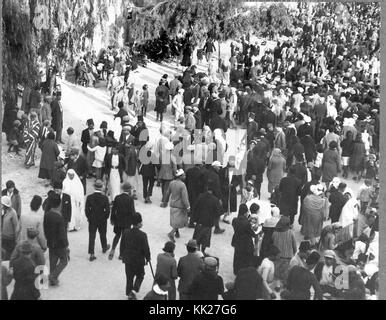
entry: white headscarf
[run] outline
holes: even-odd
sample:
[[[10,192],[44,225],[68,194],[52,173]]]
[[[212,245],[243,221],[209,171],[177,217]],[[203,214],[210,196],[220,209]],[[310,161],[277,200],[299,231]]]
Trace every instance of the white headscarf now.
[[[65,180],[63,182],[63,193],[65,193],[71,196],[71,199],[77,202],[82,203],[84,202],[84,190],[83,185],[79,177],[73,169],[69,169],[67,173]],[[69,178],[69,174],[73,174],[75,176],[72,180]]]
[[[337,189],[340,183],[341,183],[341,179],[340,181],[339,177],[334,177],[331,183],[331,185],[335,187]]]
[[[358,201],[357,201],[354,193],[351,189],[347,188],[344,193],[348,193],[352,196],[351,197],[346,203],[342,209],[342,210],[339,222],[343,228],[353,224],[353,220],[357,219],[359,214],[358,207]]]

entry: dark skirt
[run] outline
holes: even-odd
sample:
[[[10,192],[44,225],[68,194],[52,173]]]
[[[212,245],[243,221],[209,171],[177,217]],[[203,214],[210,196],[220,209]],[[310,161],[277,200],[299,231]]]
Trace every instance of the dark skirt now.
[[[43,179],[52,179],[53,174],[53,170],[49,170],[44,168],[40,168],[39,171],[38,178]]]
[[[191,55],[189,54],[184,54],[182,59],[181,66],[190,67],[192,63],[191,59]]]
[[[208,248],[210,245],[212,229],[208,227],[201,225],[197,224],[197,225],[195,228],[193,236],[193,239],[196,240],[198,245],[201,245]]]
[[[11,297],[11,300],[38,300],[40,297],[40,292],[37,288],[36,290],[34,283],[29,283],[25,284],[15,284],[15,287]]]
[[[263,258],[267,257],[270,249],[273,244],[272,235],[274,231],[274,228],[269,228],[263,227],[263,231],[264,233],[261,245],[260,252],[260,256]]]
[[[249,267],[251,262],[253,258],[253,251],[248,251],[241,249],[235,249],[234,254],[233,265],[234,275],[238,275],[239,270]]]
[[[165,113],[167,106],[167,104],[163,101],[156,100],[156,105],[154,110],[158,113]]]

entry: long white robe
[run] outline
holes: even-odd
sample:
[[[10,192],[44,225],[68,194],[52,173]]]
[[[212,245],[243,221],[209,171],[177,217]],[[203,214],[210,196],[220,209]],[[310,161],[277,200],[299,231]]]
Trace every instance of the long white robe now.
[[[70,169],[67,173],[67,175],[63,183],[63,193],[70,195],[71,199],[71,207],[72,209],[71,220],[69,224],[69,230],[80,230],[84,214],[85,201],[83,185],[80,179],[74,170]],[[74,178],[70,181],[69,174],[70,173],[74,174]]]
[[[347,201],[342,210],[339,222],[341,224],[342,228],[344,228],[354,223],[354,222],[358,217],[359,213],[358,208],[358,203],[356,199],[352,198]]]
[[[109,182],[109,186],[110,200],[114,202],[115,197],[119,195],[121,190],[120,176],[119,171],[118,169],[111,169]],[[118,167],[119,165],[119,156],[117,155],[113,155],[112,158],[112,167]]]

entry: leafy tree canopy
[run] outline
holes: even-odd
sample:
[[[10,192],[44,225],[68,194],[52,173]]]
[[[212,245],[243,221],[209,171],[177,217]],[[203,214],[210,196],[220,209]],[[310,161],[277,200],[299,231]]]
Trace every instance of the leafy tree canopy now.
[[[139,42],[158,38],[161,31],[166,31],[171,38],[178,37],[185,37],[188,32],[191,42],[196,44],[207,38],[208,33],[216,39],[222,39],[225,33],[232,28],[226,28],[226,21],[231,19],[236,15],[237,9],[241,8],[242,2],[235,0],[195,0],[191,1],[175,0],[169,0],[150,6],[138,11],[135,20],[130,26],[133,37]],[[229,37],[226,33],[224,37]]]

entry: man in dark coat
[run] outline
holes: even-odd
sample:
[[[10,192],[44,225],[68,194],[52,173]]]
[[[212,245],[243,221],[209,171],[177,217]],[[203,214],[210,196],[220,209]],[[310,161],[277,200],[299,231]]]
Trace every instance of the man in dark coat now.
[[[49,249],[50,271],[49,280],[51,286],[57,286],[59,283],[58,278],[67,265],[68,264],[69,256],[67,233],[65,221],[60,212],[61,199],[59,195],[55,193],[50,200],[51,209],[45,214],[43,224],[45,236],[47,240],[47,246]]]
[[[253,113],[249,113],[248,117],[247,132],[247,146],[249,149],[250,142],[257,136],[258,132],[258,125],[256,121],[255,123],[255,114]]]
[[[294,221],[294,217],[296,216],[298,209],[298,198],[301,192],[301,182],[295,175],[296,172],[294,167],[290,167],[288,176],[281,179],[279,186],[280,198],[280,202],[279,207],[281,215],[289,216],[291,221],[291,226]]]
[[[91,138],[94,134],[94,123],[93,119],[89,119],[88,121],[87,119],[87,124],[88,128],[83,130],[81,136],[82,147],[82,151],[84,155],[87,155],[88,151],[88,149],[87,147],[91,140]]]
[[[186,107],[187,106],[191,106],[192,104],[192,100],[196,97],[194,96],[195,92],[193,92],[193,84],[190,85],[190,86],[186,88],[183,94],[183,101]]]
[[[51,126],[56,133],[56,142],[59,143],[64,144],[62,140],[63,120],[63,110],[61,102],[61,93],[57,93],[55,98],[51,103],[51,109],[52,121]]]
[[[110,245],[107,244],[107,240],[106,236],[107,230],[107,221],[109,217],[110,213],[110,209],[109,200],[106,195],[102,194],[103,184],[102,180],[97,180],[94,185],[95,192],[87,197],[86,201],[85,210],[85,214],[88,220],[89,224],[89,246],[90,262],[96,260],[94,249],[95,247],[95,242],[96,232],[98,231],[100,236],[101,244],[103,253],[105,253],[110,249]]]
[[[156,168],[157,158],[151,150],[151,148],[146,145],[140,150],[139,156],[139,160],[141,163],[139,170],[139,174],[142,175],[143,189],[143,198],[145,199],[145,203],[150,204],[152,203],[151,198],[153,194],[153,189],[155,181],[156,173]]]
[[[334,223],[339,221],[342,210],[348,199],[344,194],[344,192],[347,186],[345,183],[340,183],[337,190],[334,188],[329,197],[329,201],[331,204],[329,211],[329,218],[331,219],[331,223]]]
[[[304,136],[300,138],[300,143],[303,145],[305,154],[306,161],[307,163],[312,162],[314,161],[316,154],[316,145],[314,140],[311,136],[310,134],[311,130],[310,129],[306,131]]]
[[[254,138],[255,144],[255,145],[253,149],[253,156],[256,158],[262,159],[262,160],[266,161],[268,157],[270,152],[270,147],[269,142],[266,138],[265,140],[264,134],[265,130],[261,129],[256,135],[255,140]]]
[[[205,255],[205,249],[210,246],[211,234],[213,226],[215,225],[221,215],[223,210],[221,204],[219,200],[214,194],[214,190],[216,187],[214,182],[210,181],[209,182],[206,187],[206,191],[200,194],[192,208],[192,218],[196,225],[193,237],[193,239],[197,241],[198,246],[201,246],[201,250]]]
[[[270,141],[268,140],[266,136],[267,136],[267,131],[263,128],[262,127],[259,131],[259,136],[256,142],[257,142],[256,146],[259,146],[260,142],[260,141],[265,144],[265,150],[266,150],[264,154],[265,154],[267,160],[268,160],[270,155],[271,155],[271,150],[272,150]],[[264,150],[263,147],[262,149]]]
[[[240,269],[250,266],[253,256],[253,249],[254,251],[253,239],[255,235],[250,222],[248,219],[249,210],[246,204],[241,204],[239,209],[239,213],[237,218],[233,219],[232,225],[234,229],[234,233],[231,244],[235,249],[234,253],[233,266],[233,270],[235,275],[237,275]]]
[[[218,94],[217,92],[213,92],[211,96],[209,98],[206,104],[205,114],[205,123],[206,125],[210,125],[210,123],[214,116],[218,114],[221,110],[222,113],[221,102],[220,98],[219,100]]]
[[[260,157],[256,157],[255,155],[250,159],[248,160],[247,164],[245,180],[246,182],[250,180],[254,181],[254,190],[255,196],[261,196],[261,185],[263,181],[263,175],[265,171],[266,165],[266,160]]]
[[[196,275],[199,274],[203,267],[203,261],[201,257],[197,252],[198,246],[196,240],[190,240],[186,245],[188,253],[186,256],[181,257],[178,263],[177,270],[179,278],[180,278],[178,287],[179,295],[180,300],[191,300],[188,291],[191,284]]]
[[[267,106],[266,106],[263,112],[261,123],[262,124],[261,127],[267,130],[268,129],[267,126],[269,123],[273,124],[275,127],[276,123],[276,116],[274,112],[272,111],[271,107]]]
[[[86,156],[81,155],[79,149],[75,148],[73,148],[70,153],[69,160],[67,165],[67,169],[73,169],[79,177],[83,185],[84,189],[84,193],[86,196],[86,186],[87,176],[89,169],[88,163],[86,158],[84,157]]]
[[[221,169],[219,174],[220,178],[222,198],[222,203],[224,214],[223,222],[230,223],[226,218],[228,216],[232,213],[237,211],[237,192],[236,187],[242,183],[242,176],[236,175],[235,162],[235,157],[230,155],[227,166]],[[232,173],[232,178],[230,181],[230,176]]]
[[[213,132],[216,129],[220,129],[224,131],[224,133],[226,133],[228,128],[226,123],[225,119],[220,116],[222,113],[222,109],[220,108],[216,113],[212,114],[212,116],[210,122],[210,128]]]
[[[231,70],[230,75],[230,83],[232,87],[234,87],[238,88],[242,86],[242,83],[244,79],[244,71],[243,66],[242,64],[238,64],[237,69],[235,69]]]
[[[113,241],[112,248],[109,255],[109,259],[112,260],[114,256],[115,250],[122,235],[125,229],[130,229],[132,225],[132,220],[135,213],[134,199],[131,195],[131,190],[132,188],[130,184],[126,182],[123,186],[123,193],[115,198],[113,204],[111,215],[111,222],[114,227],[115,236]]]
[[[218,161],[214,161],[211,165],[207,165],[207,167],[206,168],[201,170],[201,174],[203,185],[203,191],[207,187],[209,183],[212,183],[212,187],[213,195],[219,199],[221,206],[222,204],[222,196],[220,176],[219,175],[221,167],[221,163]],[[214,233],[216,234],[220,234],[224,232],[225,232],[225,230],[220,228],[219,223],[220,218],[221,214],[215,222],[215,228]]]
[[[191,168],[186,171],[186,179],[185,183],[187,187],[189,202],[192,205],[194,205],[199,195],[204,191],[202,187],[201,178],[200,164],[196,164],[195,166]],[[189,225],[190,229],[195,227],[194,223],[190,220]]]
[[[221,164],[219,166],[218,171],[217,170],[212,168],[213,164],[217,165],[218,163],[219,162],[214,162],[211,164],[207,164],[201,167],[200,170],[200,193],[204,192],[208,185],[208,183],[210,180],[213,186],[213,193],[217,198],[221,200],[221,194],[220,181],[218,172],[220,170]]]
[[[55,182],[53,186],[54,192],[60,196],[61,198],[61,204],[60,211],[65,222],[66,226],[66,231],[69,223],[70,223],[72,215],[71,199],[70,195],[67,194],[62,192],[62,183],[58,182]]]
[[[310,117],[306,118],[308,122],[304,122],[306,123],[300,125],[297,130],[297,136],[301,139],[306,135],[308,134],[311,135],[313,131],[313,129],[310,123],[312,121]]]
[[[307,181],[308,175],[307,170],[304,163],[303,157],[299,158],[298,155],[295,160],[295,164],[291,166],[295,169],[295,177],[297,177],[301,182],[301,187],[303,187]]]
[[[288,151],[287,160],[286,158],[287,166],[288,167],[289,167],[295,163],[295,160],[303,162],[304,160],[304,152],[305,154],[304,146],[299,142],[299,138],[296,136],[294,136],[292,141],[293,141]]]
[[[151,259],[150,251],[146,234],[139,229],[143,227],[142,218],[139,213],[135,213],[132,218],[133,229],[126,229],[123,234],[120,249],[122,257],[122,261],[125,265],[126,277],[126,294],[130,300],[136,299],[134,291],[138,293],[145,275],[144,267]],[[134,278],[136,278],[134,284],[133,283]]]

